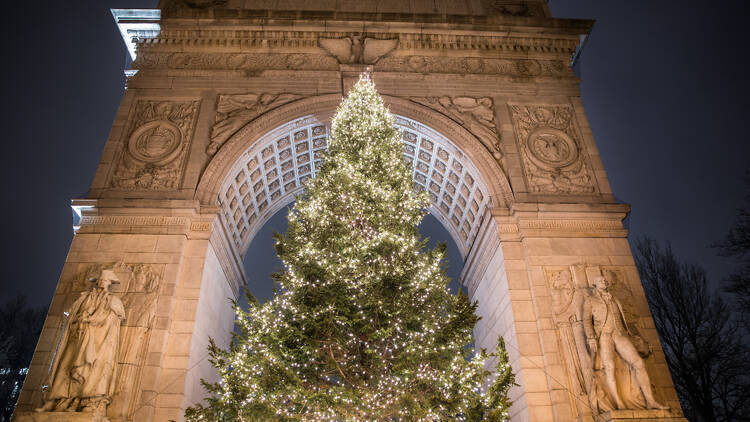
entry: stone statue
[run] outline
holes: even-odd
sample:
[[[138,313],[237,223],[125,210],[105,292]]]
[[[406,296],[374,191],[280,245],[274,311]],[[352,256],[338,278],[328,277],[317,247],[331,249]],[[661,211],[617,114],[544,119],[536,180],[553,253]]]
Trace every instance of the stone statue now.
[[[593,279],[593,293],[587,297],[583,305],[583,321],[588,346],[594,363],[598,352],[602,364],[605,388],[607,392],[617,409],[623,409],[628,408],[618,392],[618,380],[616,376],[616,353],[628,365],[634,376],[634,382],[645,400],[645,407],[649,409],[667,409],[667,407],[658,403],[654,397],[644,360],[639,354],[630,337],[631,333],[628,329],[620,301],[612,295],[609,289],[609,281],[604,277],[598,276]]]
[[[570,270],[566,269],[554,272],[551,278],[551,284],[553,295],[553,311],[555,315],[555,321],[559,331],[565,357],[569,364],[569,375],[575,382],[576,393],[587,396],[590,403],[598,410],[610,410],[606,404],[599,402],[597,395],[597,385],[594,372],[594,365],[586,345],[586,336],[583,324],[583,306],[589,291],[574,286]]]
[[[52,367],[44,404],[37,412],[63,411],[72,412],[92,412],[94,416],[103,418],[114,391],[116,363],[121,320],[125,318],[125,312],[122,302],[109,291],[110,284],[120,282],[113,270],[102,270],[94,287],[89,292],[83,292],[70,308],[62,339]]]

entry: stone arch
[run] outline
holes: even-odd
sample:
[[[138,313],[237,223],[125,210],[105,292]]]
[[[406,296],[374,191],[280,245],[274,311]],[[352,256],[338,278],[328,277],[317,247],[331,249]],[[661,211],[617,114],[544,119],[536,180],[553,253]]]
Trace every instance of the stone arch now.
[[[294,200],[294,195],[301,191],[303,182],[314,175],[321,163],[321,151],[327,149],[328,123],[341,97],[335,94],[301,100],[272,110],[238,130],[226,143],[206,169],[197,191],[198,199],[217,206],[234,248],[243,255],[254,235],[273,214]],[[510,190],[502,172],[489,154],[471,134],[455,122],[441,114],[413,102],[393,97],[384,97],[396,117],[396,125],[404,131],[404,157],[411,163],[416,189],[428,190],[431,198],[430,212],[438,218],[452,236],[462,254],[466,258],[490,208],[508,205]]]
[[[244,126],[229,138],[207,166],[201,177],[195,196],[203,204],[214,204],[220,186],[237,157],[239,156],[261,137],[273,129],[291,121],[307,115],[317,116],[321,122],[329,121],[341,100],[341,94],[327,94],[319,96],[306,98],[286,104],[265,113]],[[490,187],[490,195],[494,198],[494,206],[507,207],[512,202],[513,194],[507,176],[477,138],[458,123],[442,114],[419,104],[401,98],[384,95],[385,101],[393,113],[419,122],[430,127],[455,143],[476,166]]]

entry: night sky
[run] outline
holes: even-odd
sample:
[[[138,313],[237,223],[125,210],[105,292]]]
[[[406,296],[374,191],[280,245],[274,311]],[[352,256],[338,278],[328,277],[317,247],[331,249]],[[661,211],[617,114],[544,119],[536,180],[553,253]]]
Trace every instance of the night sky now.
[[[703,265],[716,283],[731,270],[730,262],[715,255],[709,244],[721,239],[732,224],[745,192],[743,177],[749,150],[746,124],[750,91],[744,60],[747,7],[745,2],[553,0],[550,6],[555,17],[593,18],[597,21],[579,63],[584,105],[616,198],[633,206],[629,224],[632,238],[648,234],[661,241],[671,241],[675,252],[684,260]],[[153,7],[155,1],[94,1],[20,2],[5,6],[2,94],[2,172],[5,202],[2,218],[5,252],[1,257],[0,303],[19,292],[25,293],[33,305],[45,305],[51,298],[72,238],[70,199],[86,196],[124,89],[123,71],[127,65],[127,53],[109,9]],[[266,267],[249,266],[253,291],[263,297],[271,287],[266,275],[275,269],[269,232],[285,230],[284,211],[279,212],[257,236],[245,261],[266,263]],[[453,243],[434,218],[427,219],[423,232],[434,239]],[[462,268],[454,246],[449,273],[455,277]]]

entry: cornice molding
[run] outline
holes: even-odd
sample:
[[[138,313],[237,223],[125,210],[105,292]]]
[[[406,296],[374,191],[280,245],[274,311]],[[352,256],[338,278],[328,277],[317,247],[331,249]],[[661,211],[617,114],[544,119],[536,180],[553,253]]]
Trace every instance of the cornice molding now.
[[[556,55],[571,57],[580,41],[577,37],[563,36],[556,36],[549,34],[520,34],[512,35],[507,32],[471,31],[462,31],[458,33],[443,31],[430,32],[418,26],[411,28],[389,28],[385,30],[362,31],[360,26],[348,31],[331,31],[327,27],[312,28],[308,29],[301,31],[297,28],[287,30],[203,28],[198,27],[173,29],[163,28],[156,37],[145,37],[134,40],[138,46],[139,53],[143,51],[201,51],[207,49],[214,51],[237,52],[252,50],[295,49],[306,48],[318,50],[320,38],[343,38],[355,35],[376,39],[398,39],[399,50],[440,51],[477,51],[483,55],[502,54],[516,54],[523,57],[529,54]]]

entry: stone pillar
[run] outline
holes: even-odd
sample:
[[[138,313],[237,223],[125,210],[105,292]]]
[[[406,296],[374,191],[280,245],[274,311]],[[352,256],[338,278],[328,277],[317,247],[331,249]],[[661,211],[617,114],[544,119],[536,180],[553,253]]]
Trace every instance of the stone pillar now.
[[[109,419],[115,421],[181,420],[185,408],[205,397],[199,379],[214,379],[215,372],[206,358],[208,338],[213,337],[219,345],[229,343],[233,319],[229,298],[237,298],[241,281],[244,277],[240,262],[227,245],[214,209],[202,209],[193,201],[122,200],[88,200],[77,203],[88,207],[83,214],[81,225],[72,242],[18,405],[15,420],[56,420],[61,417],[91,418],[91,414],[35,413],[31,411],[42,404],[42,387],[47,381],[65,323],[65,312],[82,291],[87,290],[90,278],[103,268],[112,268],[122,282],[112,291],[122,300],[126,315],[120,329],[120,343],[117,362],[115,392],[107,412]]]
[[[495,210],[466,263],[469,270],[462,274],[472,299],[479,301],[478,313],[482,318],[475,331],[477,346],[494,349],[498,334],[504,337],[519,387],[512,391],[511,419],[516,420],[549,421],[598,420],[683,420],[679,404],[627,240],[627,233],[621,222],[630,209],[626,204],[562,204],[516,203],[508,210]],[[606,411],[594,409],[588,396],[584,378],[587,363],[579,359],[576,347],[576,327],[561,310],[566,303],[559,283],[555,283],[555,276],[561,272],[569,276],[575,292],[590,294],[593,277],[602,275],[612,282],[611,292],[623,305],[623,312],[634,343],[643,356],[656,399],[674,411],[637,409],[644,403],[633,404],[634,409]],[[627,365],[617,356],[617,378],[622,395],[642,400],[641,394],[633,392]],[[601,369],[601,363],[595,360],[596,369]]]

